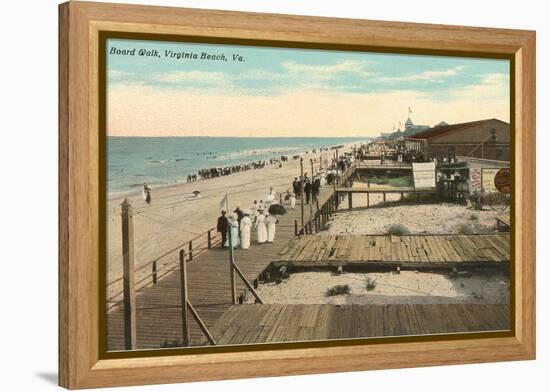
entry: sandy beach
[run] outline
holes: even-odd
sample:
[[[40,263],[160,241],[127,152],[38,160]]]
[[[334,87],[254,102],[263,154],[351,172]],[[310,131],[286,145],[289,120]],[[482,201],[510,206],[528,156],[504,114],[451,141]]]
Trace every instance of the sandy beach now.
[[[476,210],[470,207],[453,204],[436,204],[402,205],[364,209],[349,211],[345,210],[345,201],[342,207],[329,224],[329,229],[321,234],[386,234],[390,226],[399,224],[407,228],[411,234],[450,234],[465,233],[460,230],[470,229],[472,233],[492,233],[497,232],[496,225],[496,217],[508,215],[510,211]]]
[[[472,276],[451,278],[448,273],[408,271],[403,271],[399,274],[386,272],[382,273],[351,273],[335,274],[328,271],[304,272],[291,274],[289,278],[278,284],[274,283],[264,283],[259,286],[258,293],[266,303],[287,304],[332,304],[336,305],[359,304],[425,304],[450,303],[505,304],[509,303],[509,277],[502,271],[481,269],[472,271]],[[337,285],[347,285],[351,288],[349,294],[326,297],[327,288]],[[367,279],[375,281],[375,288],[367,291],[366,284]]]
[[[275,165],[269,165],[264,168],[251,170],[220,177],[152,189],[152,202],[148,205],[142,200],[141,192],[109,198],[107,206],[107,283],[116,279],[122,275],[121,228],[120,205],[125,198],[129,199],[134,211],[134,229],[135,265],[136,269],[165,252],[215,226],[220,210],[220,203],[227,192],[230,211],[238,207],[249,208],[255,200],[265,200],[271,187],[278,193],[291,189],[293,179],[300,175],[300,160],[291,160],[283,162],[282,169]],[[302,153],[304,160],[304,171],[310,175],[311,169],[310,159],[317,159],[313,169],[318,170],[320,153]],[[108,298],[114,292],[121,292],[121,284],[117,283],[108,288]],[[151,269],[147,267],[136,273],[136,282],[145,274],[149,274]],[[339,150],[348,152],[354,144],[350,143]],[[193,197],[193,191],[200,191],[200,198]],[[334,150],[325,151],[330,157]],[[178,255],[174,253],[174,259]]]

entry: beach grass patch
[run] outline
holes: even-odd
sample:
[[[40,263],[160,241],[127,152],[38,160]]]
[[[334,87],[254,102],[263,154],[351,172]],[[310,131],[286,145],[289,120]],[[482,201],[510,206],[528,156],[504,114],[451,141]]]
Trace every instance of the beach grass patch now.
[[[329,297],[341,295],[345,295],[350,294],[351,290],[350,286],[346,284],[347,285],[337,285],[327,289],[326,294],[327,297]]]
[[[387,233],[389,235],[398,236],[409,235],[410,233],[409,229],[406,227],[400,224],[394,224],[389,227]]]
[[[367,278],[366,283],[366,289],[367,291],[371,291],[375,289],[377,284],[376,285],[376,280],[371,278]]]

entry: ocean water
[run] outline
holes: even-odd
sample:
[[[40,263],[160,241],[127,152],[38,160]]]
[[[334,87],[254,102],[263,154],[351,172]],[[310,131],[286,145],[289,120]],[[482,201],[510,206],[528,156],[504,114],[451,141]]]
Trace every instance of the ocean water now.
[[[152,187],[164,186],[186,181],[187,175],[197,173],[198,169],[229,166],[259,160],[267,160],[285,155],[290,156],[317,148],[328,147],[350,143],[366,142],[368,138],[338,138],[282,137],[267,138],[209,137],[107,137],[107,190],[110,195],[135,191],[145,183]]]

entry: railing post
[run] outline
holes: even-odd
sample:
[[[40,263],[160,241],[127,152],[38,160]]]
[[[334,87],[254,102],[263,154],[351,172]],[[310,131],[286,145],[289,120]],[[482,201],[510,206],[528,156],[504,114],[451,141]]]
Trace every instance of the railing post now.
[[[233,305],[237,304],[236,287],[235,277],[234,262],[234,251],[232,241],[232,237],[231,228],[229,225],[227,235],[228,239],[229,249],[229,263],[230,273],[231,293],[232,303]]]
[[[124,328],[125,350],[134,350],[136,347],[136,319],[135,296],[134,267],[134,253],[133,230],[132,207],[126,198],[121,205],[122,229],[122,244],[123,266],[123,289],[124,311]]]
[[[315,225],[316,232],[319,232],[320,230],[320,216],[319,211],[318,211],[315,216],[316,217],[315,220],[316,224]]]
[[[153,285],[156,285],[157,283],[157,261],[154,261],[152,264],[152,279]]]
[[[185,252],[182,248],[179,253],[180,277],[180,295],[182,314],[181,312],[182,320],[182,337],[184,346],[189,346],[190,335],[188,319],[188,309],[187,274],[187,267],[185,257]]]
[[[193,250],[192,241],[190,241],[188,245],[189,261],[192,261],[193,259]]]
[[[207,235],[208,249],[211,249],[212,248],[211,231],[212,230],[208,230]]]
[[[318,216],[317,212],[314,216],[314,225],[313,223],[315,232],[316,233],[319,231],[318,226]]]
[[[304,224],[304,181],[303,174],[304,176],[303,169],[303,157],[301,157],[300,160],[300,170],[301,174],[300,179],[300,197],[301,217],[301,225],[303,228]]]

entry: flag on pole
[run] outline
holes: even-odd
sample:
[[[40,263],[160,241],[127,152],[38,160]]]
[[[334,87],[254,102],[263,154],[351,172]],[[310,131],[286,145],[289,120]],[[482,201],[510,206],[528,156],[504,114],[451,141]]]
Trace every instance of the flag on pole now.
[[[228,197],[226,193],[225,195],[220,202],[219,207],[221,209],[225,209],[223,210],[228,211]]]

